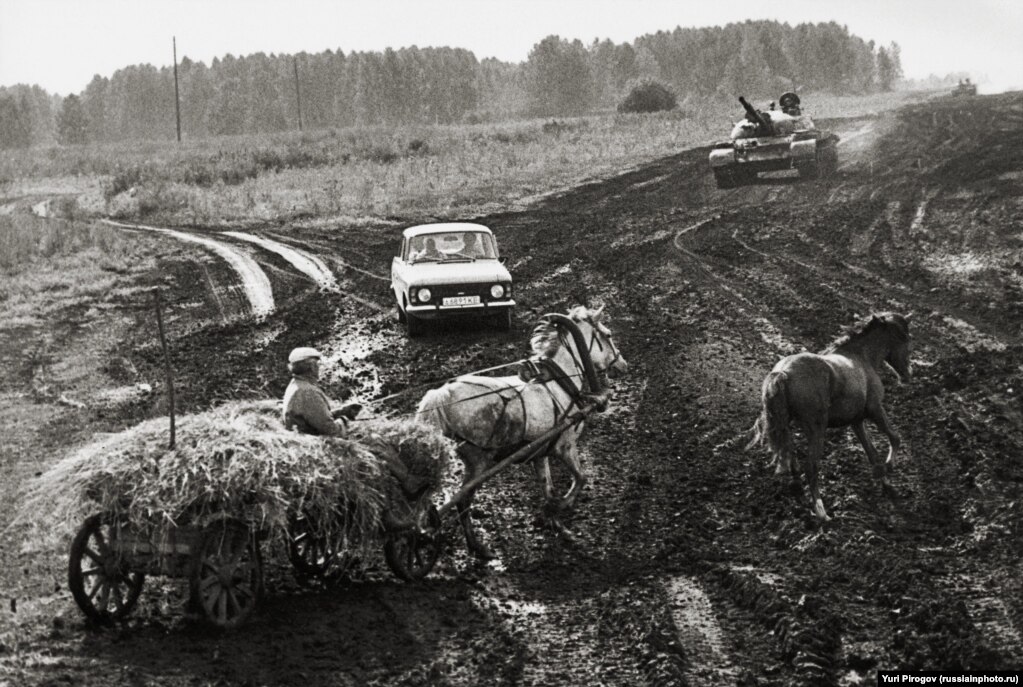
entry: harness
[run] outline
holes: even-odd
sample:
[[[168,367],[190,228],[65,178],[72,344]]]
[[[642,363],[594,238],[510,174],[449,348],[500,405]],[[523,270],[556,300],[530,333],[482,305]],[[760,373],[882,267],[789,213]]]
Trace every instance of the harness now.
[[[539,355],[521,362],[518,377],[528,384],[541,384],[550,396],[555,423],[568,414],[576,407],[582,409],[587,401],[591,401],[600,394],[601,386],[592,362],[592,353],[595,346],[602,352],[604,347],[595,325],[588,343],[574,320],[562,314],[550,314],[543,317],[557,328],[560,344],[570,354],[576,373],[571,375],[552,358]],[[523,417],[522,437],[518,443],[499,448],[499,455],[506,455],[529,443],[526,439],[528,416],[522,390],[511,387],[496,390],[477,384],[503,399],[503,406],[486,441],[481,445],[459,436],[454,437],[460,441],[485,450],[491,445],[498,427],[506,416],[508,407],[517,397],[521,406]],[[569,396],[569,404],[563,407],[550,387],[553,382]],[[557,435],[533,456],[523,456],[523,461],[550,451],[561,435]],[[614,355],[611,366],[622,357],[609,336],[607,343]],[[566,334],[572,336],[575,349],[568,345]],[[584,377],[578,387],[573,378]],[[514,392],[514,396],[504,395],[505,390]]]
[[[592,326],[591,338],[587,350],[592,360],[592,354],[594,343],[602,353],[605,347],[597,335],[597,326]],[[609,336],[607,342],[613,354],[613,358],[607,365],[608,369],[620,360],[621,356],[620,351]],[[594,393],[597,393],[598,389],[593,389]]]

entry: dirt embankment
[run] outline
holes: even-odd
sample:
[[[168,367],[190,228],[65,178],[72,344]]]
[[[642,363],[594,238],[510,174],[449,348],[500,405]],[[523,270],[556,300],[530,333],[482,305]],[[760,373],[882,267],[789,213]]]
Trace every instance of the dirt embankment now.
[[[415,587],[394,582],[384,571],[339,589],[298,589],[285,568],[273,568],[269,602],[255,622],[233,634],[217,635],[188,625],[155,584],[137,617],[117,632],[85,633],[60,580],[60,551],[7,556],[0,574],[6,588],[43,596],[19,577],[27,560],[51,560],[33,574],[52,575],[57,589],[36,604],[44,610],[17,629],[18,644],[0,652],[0,666],[19,683],[135,684],[480,684],[873,684],[875,669],[903,667],[1018,667],[1023,660],[1021,587],[1023,395],[1023,103],[1018,94],[934,102],[881,117],[828,122],[844,139],[837,176],[808,184],[780,176],[727,192],[715,189],[701,148],[549,198],[524,211],[480,218],[497,232],[518,284],[517,327],[509,334],[450,325],[412,343],[372,304],[389,302],[379,274],[389,262],[397,234],[396,224],[266,229],[333,268],[343,285],[338,293],[305,290],[275,269],[271,281],[291,284],[288,304],[261,322],[202,328],[175,338],[184,405],[196,408],[236,394],[279,394],[284,385],[280,363],[290,346],[312,343],[342,352],[346,341],[369,342],[355,367],[331,380],[332,390],[391,392],[428,377],[435,379],[522,357],[529,328],[540,314],[580,302],[604,302],[631,375],[615,383],[615,405],[593,422],[583,449],[592,481],[571,522],[577,540],[565,541],[533,526],[539,492],[528,469],[511,472],[486,485],[475,506],[483,533],[502,558],[486,567],[467,560],[459,539],[431,581]],[[856,317],[876,310],[913,311],[915,380],[901,385],[887,375],[889,415],[903,437],[906,457],[893,476],[902,499],[885,498],[852,434],[834,432],[823,464],[823,495],[835,521],[823,530],[813,521],[805,496],[774,480],[762,454],[743,451],[739,436],[757,416],[760,379],[782,354],[823,347]],[[156,348],[145,342],[134,355],[142,373],[159,378]],[[389,407],[407,412],[416,397]]]

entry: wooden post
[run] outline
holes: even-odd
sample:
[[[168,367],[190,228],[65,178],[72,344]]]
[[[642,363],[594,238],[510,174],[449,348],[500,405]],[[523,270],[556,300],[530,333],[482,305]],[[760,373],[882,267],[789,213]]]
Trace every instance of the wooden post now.
[[[176,37],[172,37],[172,41],[174,58],[174,70],[175,96],[176,124],[177,143],[181,143],[180,105],[179,102],[179,96],[178,75],[176,53]]]
[[[297,57],[293,57],[293,64],[295,85],[298,119],[298,126],[300,133],[303,129],[301,105],[301,101],[298,74]]]
[[[162,316],[162,306],[159,289],[154,289],[153,292],[155,308],[159,334],[164,358],[165,370],[169,401],[170,433],[169,449],[174,449],[175,445],[175,397],[171,367]]]

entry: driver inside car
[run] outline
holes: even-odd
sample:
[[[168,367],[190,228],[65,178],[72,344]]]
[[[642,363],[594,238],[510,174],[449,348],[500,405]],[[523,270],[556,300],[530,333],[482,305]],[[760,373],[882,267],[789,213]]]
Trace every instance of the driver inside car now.
[[[485,252],[478,233],[474,232],[466,232],[463,236],[463,242],[464,246],[461,252],[466,256],[474,258],[485,257]]]

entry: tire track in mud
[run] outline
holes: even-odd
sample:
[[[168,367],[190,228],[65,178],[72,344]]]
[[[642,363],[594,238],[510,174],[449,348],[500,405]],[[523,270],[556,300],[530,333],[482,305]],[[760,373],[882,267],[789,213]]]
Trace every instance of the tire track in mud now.
[[[928,205],[938,194],[938,190],[934,189],[928,190],[925,189],[922,194],[924,199],[918,205],[909,228],[909,236],[914,237],[919,234],[927,233],[924,227],[924,222],[926,215]]]
[[[498,573],[487,577],[473,597],[474,604],[486,615],[497,620],[522,641],[525,656],[518,684],[531,685],[548,685],[554,680],[560,684],[599,684],[600,676],[613,677],[615,684],[643,684],[647,682],[635,663],[620,651],[626,648],[602,636],[599,622],[592,621],[600,615],[600,596],[592,590],[581,596],[565,593],[561,584],[551,584],[549,589],[535,589],[533,579],[520,580],[516,574]]]
[[[924,305],[930,308],[936,316],[945,326],[935,329],[935,339],[950,338],[959,346],[969,352],[984,350],[999,352],[1006,350],[1008,344],[1003,338],[1002,334],[989,332],[953,314],[946,313],[949,304],[936,301],[927,294],[915,293],[913,289],[903,284],[895,282],[871,270],[844,260],[834,255],[832,248],[814,239],[802,231],[796,231],[794,236],[803,243],[811,247],[834,264],[856,276],[873,284],[880,297],[873,302],[879,303],[883,300],[898,308],[906,309],[909,301],[915,301],[918,307]],[[803,263],[787,257],[775,256],[802,265]]]
[[[699,270],[712,280],[717,288],[728,296],[739,314],[756,323],[760,337],[767,344],[780,351],[795,352],[802,348],[787,339],[777,326],[758,312],[762,311],[743,293],[730,284],[727,279],[714,272],[703,258],[683,245],[682,241],[684,237],[712,224],[723,217],[722,213],[715,215],[688,226],[675,234],[671,245],[680,253],[691,260]]]
[[[276,241],[244,232],[226,231],[221,234],[254,244],[279,255],[297,269],[322,287],[329,290],[338,290],[338,284],[335,276],[321,259],[311,254],[296,249]]]
[[[185,232],[164,228],[145,225],[125,223],[104,219],[101,222],[110,226],[128,229],[149,231],[163,234],[181,241],[197,244],[218,255],[235,271],[241,282],[241,286],[249,303],[251,314],[257,318],[266,316],[274,311],[275,305],[271,284],[266,274],[254,259],[226,244],[212,239]]]
[[[365,285],[357,285],[358,278],[347,278],[343,275],[349,271],[375,281],[390,284],[390,277],[381,275],[353,264],[333,253],[330,247],[318,242],[301,241],[291,236],[274,235],[277,240],[272,241],[285,249],[291,249],[315,261],[334,278],[335,286],[330,290],[356,302],[379,314],[392,313],[393,306],[384,305],[374,299],[368,298],[357,293],[361,289],[365,292]],[[297,244],[302,248],[296,249],[290,244]],[[335,268],[331,270],[327,265],[327,261]],[[316,248],[316,255],[311,251]]]
[[[337,255],[330,252],[327,258],[336,266],[340,266],[344,270],[349,270],[378,281],[390,283],[390,277],[376,273],[353,264]],[[291,236],[282,236],[278,234],[272,234],[278,239],[282,241],[286,240],[290,243],[302,245],[307,252],[310,248],[310,242],[306,241],[299,241]],[[320,254],[327,255],[326,251],[327,247],[320,242],[315,242],[317,248]]]
[[[1023,635],[1018,627],[1014,626],[1011,609],[1004,597],[1004,592],[999,593],[1000,582],[989,577],[986,579],[967,574],[961,574],[947,582],[951,592],[957,597],[967,601],[966,608],[971,620],[976,628],[995,650],[1017,665],[1023,660]],[[1017,572],[1023,573],[1023,568]]]
[[[664,586],[670,600],[672,620],[687,661],[683,674],[690,684],[735,684],[739,674],[729,656],[723,631],[716,617],[713,605],[697,579],[686,576],[675,576],[664,581]]]
[[[825,281],[826,277],[820,269],[789,256],[764,252],[756,248],[739,238],[738,233],[739,229],[735,228],[731,235],[732,240],[746,250],[762,257],[766,260],[778,263],[785,263],[790,264],[812,273],[819,279],[819,286],[825,288],[833,293],[838,298],[849,302],[860,307],[866,307],[869,311],[872,305],[861,298],[848,295],[844,290]]]

